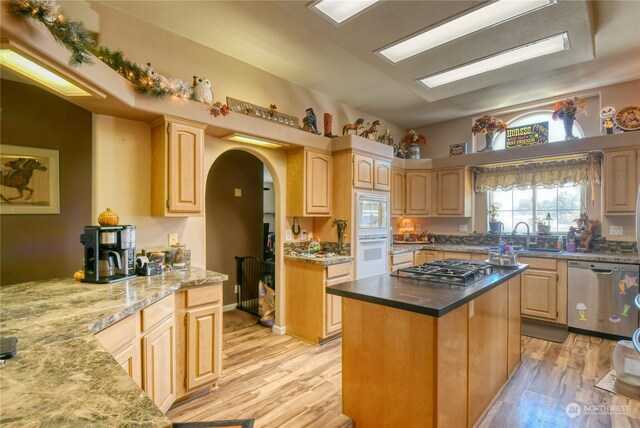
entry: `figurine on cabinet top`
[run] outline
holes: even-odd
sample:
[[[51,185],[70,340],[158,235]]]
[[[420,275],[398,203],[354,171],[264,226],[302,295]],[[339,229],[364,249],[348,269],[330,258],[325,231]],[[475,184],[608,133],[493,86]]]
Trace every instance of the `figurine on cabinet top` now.
[[[312,108],[308,108],[306,111],[306,115],[303,119],[303,130],[310,132],[314,134],[319,135],[320,133],[317,128],[317,119],[314,112]]]
[[[605,131],[607,135],[613,134],[614,129],[614,123],[613,119],[616,113],[616,108],[610,107],[604,107],[600,112],[600,116],[602,119],[602,123],[603,131]]]
[[[200,77],[193,75],[193,96],[194,100],[208,104],[213,104],[213,94],[210,81],[206,78]]]
[[[378,132],[377,128],[380,124],[380,120],[375,120],[370,126],[370,127],[364,130],[360,135],[361,136],[368,139],[375,140],[376,140]]]
[[[355,131],[355,134],[358,135],[358,130],[363,127],[364,119],[362,118],[358,118],[353,124],[349,123],[348,123],[343,126],[342,135],[347,135],[351,129],[352,130]]]

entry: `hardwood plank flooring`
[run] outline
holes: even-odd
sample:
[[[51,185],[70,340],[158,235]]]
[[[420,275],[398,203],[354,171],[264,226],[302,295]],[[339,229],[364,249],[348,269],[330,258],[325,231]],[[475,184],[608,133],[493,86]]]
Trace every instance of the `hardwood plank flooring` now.
[[[255,428],[283,427],[287,428],[310,427],[336,428],[353,426],[350,419],[341,413],[341,341],[337,339],[321,346],[314,346],[290,336],[278,336],[262,326],[253,326],[249,328],[225,334],[223,348],[223,375],[216,389],[174,405],[167,414],[175,422],[255,418]],[[522,336],[523,352],[522,363],[478,426],[483,428],[506,427],[640,427],[640,403],[594,388],[595,383],[610,370],[614,341],[571,333],[563,345]],[[571,419],[565,411],[568,404],[576,402],[582,410],[580,416]],[[608,412],[592,407],[585,411],[585,406],[625,406],[622,411]]]

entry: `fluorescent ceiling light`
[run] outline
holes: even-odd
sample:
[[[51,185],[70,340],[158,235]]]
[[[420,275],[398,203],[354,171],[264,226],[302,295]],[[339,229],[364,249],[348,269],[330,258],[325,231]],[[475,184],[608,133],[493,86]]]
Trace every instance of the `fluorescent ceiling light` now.
[[[394,63],[398,62],[451,41],[481,30],[498,24],[549,5],[555,3],[557,0],[542,0],[524,1],[500,0],[475,10],[443,24],[379,51],[379,53]]]
[[[0,64],[22,75],[27,78],[36,82],[64,96],[71,97],[77,97],[94,96],[90,93],[71,82],[13,50],[3,47],[0,51]]]
[[[359,13],[365,9],[378,2],[380,0],[322,0],[312,5],[318,10],[330,18],[338,24],[340,24],[346,20]]]
[[[546,55],[564,50],[569,49],[569,43],[567,32],[526,45],[521,46],[469,64],[427,77],[419,80],[427,86],[432,88],[497,69],[520,62]]]
[[[228,140],[237,142],[255,145],[271,148],[275,148],[289,145],[284,143],[279,143],[257,137],[251,136],[235,133],[231,134],[222,138]]]

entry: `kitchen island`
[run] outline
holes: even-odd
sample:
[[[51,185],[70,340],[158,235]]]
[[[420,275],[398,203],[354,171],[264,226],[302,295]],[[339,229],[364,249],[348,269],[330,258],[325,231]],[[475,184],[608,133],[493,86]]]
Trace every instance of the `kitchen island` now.
[[[3,426],[106,426],[136,426],[169,427],[171,422],[103,347],[94,334],[141,310],[185,288],[221,282],[227,279],[227,275],[195,268],[184,271],[178,271],[111,284],[94,284],[80,283],[67,278],[3,286],[0,290],[0,333],[2,337],[14,336],[18,338],[17,356],[6,361],[0,369],[0,418]]]
[[[520,274],[529,266],[521,265],[517,268],[496,268],[494,273],[470,285],[461,286],[382,275],[329,287],[326,292],[342,297],[343,312],[342,375],[343,413],[351,418],[357,426],[394,427],[400,426],[423,427],[453,427],[474,426],[519,364],[521,352],[520,335]]]

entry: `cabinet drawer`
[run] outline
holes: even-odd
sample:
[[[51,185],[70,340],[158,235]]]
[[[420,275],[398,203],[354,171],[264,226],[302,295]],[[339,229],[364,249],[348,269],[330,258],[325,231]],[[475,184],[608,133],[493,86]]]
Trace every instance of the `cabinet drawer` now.
[[[341,264],[331,265],[327,266],[327,279],[330,279],[346,275],[350,275],[351,271],[351,263],[343,263]]]
[[[186,290],[186,306],[189,308],[205,304],[212,303],[216,302],[221,300],[222,296],[222,288],[220,284],[213,285],[195,288],[191,288]]]
[[[135,338],[138,330],[138,325],[136,321],[138,318],[138,314],[136,313],[125,318],[113,325],[97,333],[95,336],[108,352],[113,353]]]
[[[142,330],[145,331],[150,329],[166,318],[173,315],[175,312],[175,295],[173,293],[159,301],[141,310],[142,322]]]
[[[413,252],[406,252],[408,253],[397,254],[392,256],[392,263],[391,263],[393,266],[404,263],[413,263]]]
[[[555,259],[540,258],[524,257],[520,257],[518,262],[522,263],[529,264],[530,269],[537,269],[557,271],[557,260]]]

